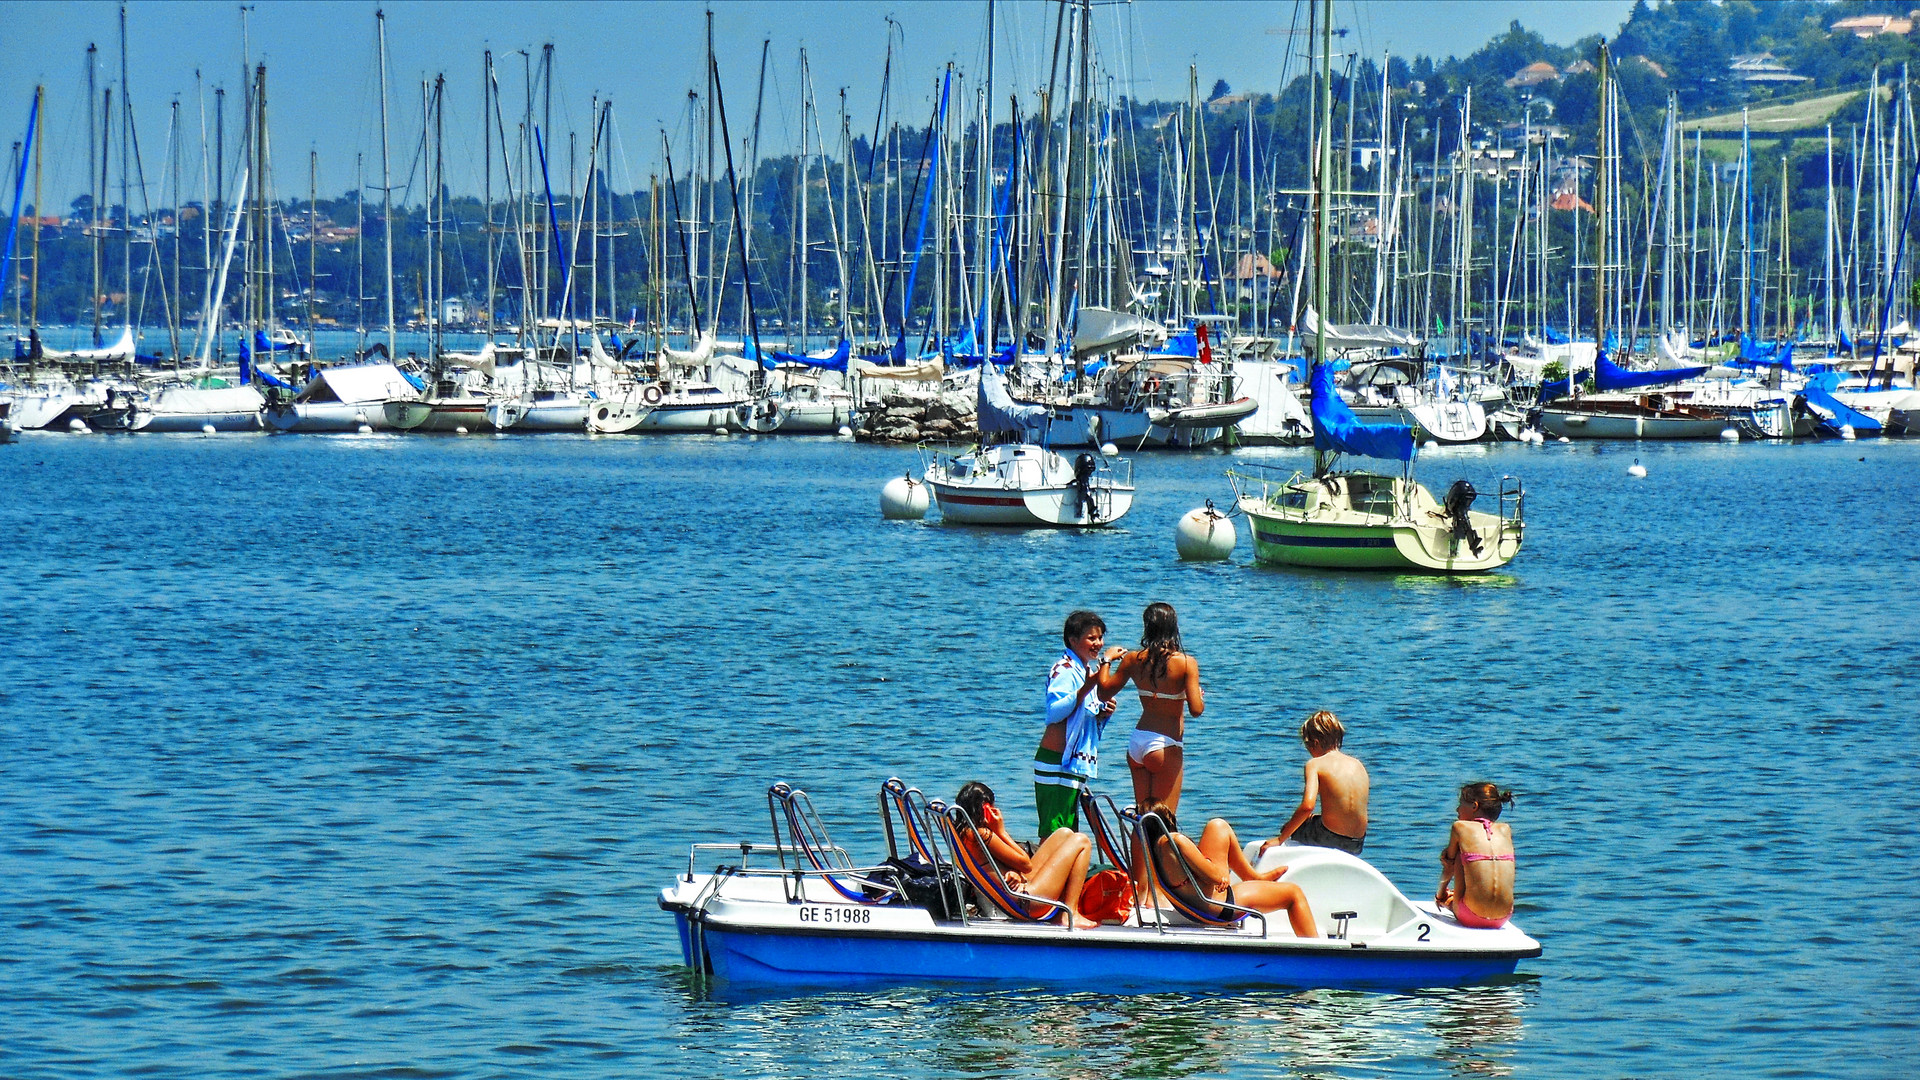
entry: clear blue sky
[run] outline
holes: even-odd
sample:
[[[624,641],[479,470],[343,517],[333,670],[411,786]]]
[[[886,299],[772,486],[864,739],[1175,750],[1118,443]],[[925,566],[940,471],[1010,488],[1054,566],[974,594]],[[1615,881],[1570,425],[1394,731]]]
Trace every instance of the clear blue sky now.
[[[395,1],[386,3],[395,184],[404,184],[420,125],[422,77],[447,74],[449,179],[458,190],[479,190],[481,52],[494,49],[509,102],[522,92],[520,50],[556,45],[553,166],[564,178],[568,131],[587,132],[593,95],[613,98],[618,134],[615,181],[639,188],[658,167],[659,131],[684,132],[687,90],[704,84],[703,5],[696,3],[496,3]],[[924,123],[939,70],[949,60],[975,78],[984,70],[986,0],[839,0],[835,2],[715,0],[715,37],[736,140],[752,122],[761,42],[772,40],[762,150],[783,150],[798,142],[799,49],[807,47],[828,139],[835,138],[839,91],[845,87],[855,132],[872,131],[891,14],[905,36],[895,55],[894,117]],[[305,196],[309,149],[318,152],[320,189],[333,195],[352,190],[355,152],[365,154],[368,184],[378,184],[378,101],[374,4],[352,0],[258,0],[247,18],[250,56],[269,65],[269,117],[276,187],[282,197]],[[1184,98],[1188,65],[1197,65],[1203,93],[1218,78],[1239,89],[1271,89],[1277,84],[1297,3],[1220,0],[1139,0],[1095,6],[1096,40],[1113,68],[1129,73],[1138,97]],[[0,148],[22,137],[33,85],[48,87],[43,148],[49,209],[85,189],[87,129],[81,120],[87,44],[98,43],[100,85],[119,82],[118,6],[97,0],[0,0],[0,34],[8,61],[0,67]],[[237,136],[242,64],[241,15],[238,3],[138,0],[128,5],[129,73],[140,147],[153,197],[163,200],[170,103],[180,100],[186,198],[197,198],[201,136],[194,75],[199,70],[209,113],[215,85],[229,89],[229,153]],[[1338,24],[1353,29],[1346,46],[1370,55],[1465,55],[1516,18],[1556,43],[1618,30],[1631,0],[1343,0],[1335,6]],[[1028,106],[1046,72],[1055,6],[1045,0],[1000,0],[997,10],[996,99],[1020,90]]]

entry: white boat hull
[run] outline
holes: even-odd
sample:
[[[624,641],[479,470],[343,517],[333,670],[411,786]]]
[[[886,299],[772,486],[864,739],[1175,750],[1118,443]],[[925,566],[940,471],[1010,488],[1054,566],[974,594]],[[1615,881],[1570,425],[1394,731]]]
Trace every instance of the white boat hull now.
[[[266,410],[264,415],[267,425],[278,431],[293,433],[336,433],[357,432],[363,425],[375,430],[390,429],[384,401],[355,403],[341,402],[298,402]]]
[[[1130,511],[1136,489],[1128,482],[1122,482],[1108,467],[1077,479],[1074,464],[1061,455],[1033,445],[1010,444],[987,447],[978,453],[937,460],[923,473],[944,523],[1028,527],[1089,527],[1110,525]]]
[[[1717,439],[1729,422],[1720,418],[1666,417],[1632,415],[1613,415],[1575,410],[1556,409],[1550,406],[1542,411],[1540,425],[1549,436],[1577,439],[1637,439],[1664,440]]]

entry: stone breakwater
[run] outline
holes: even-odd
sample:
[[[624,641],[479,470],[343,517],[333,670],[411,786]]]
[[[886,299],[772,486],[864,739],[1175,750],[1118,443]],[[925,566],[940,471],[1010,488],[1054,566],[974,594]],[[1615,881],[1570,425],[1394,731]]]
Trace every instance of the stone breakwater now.
[[[977,436],[973,391],[959,393],[890,393],[860,412],[854,431],[856,440],[881,443],[956,442],[972,440]]]

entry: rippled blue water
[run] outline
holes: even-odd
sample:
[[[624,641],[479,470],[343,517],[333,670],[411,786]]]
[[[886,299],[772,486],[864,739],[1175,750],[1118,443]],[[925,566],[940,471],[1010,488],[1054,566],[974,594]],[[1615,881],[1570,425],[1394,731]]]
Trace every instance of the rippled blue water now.
[[[1171,523],[1204,497],[1225,498],[1224,456],[1145,456],[1128,528],[1100,535],[972,531],[878,520],[877,488],[911,453],[816,440],[31,435],[0,450],[0,891],[0,1072],[8,1076],[1442,1076],[1898,1076],[1916,1061],[1920,984],[1906,911],[1919,891],[1915,615],[1920,569],[1920,444],[1506,447],[1428,454],[1425,480],[1523,474],[1530,489],[1528,544],[1507,577],[1460,582],[1251,568],[1175,562]],[[1103,994],[941,986],[769,996],[702,987],[681,973],[671,925],[653,899],[692,841],[761,836],[767,782],[804,785],[856,852],[879,847],[872,792],[891,773],[942,795],[977,776],[1025,808],[1036,696],[1066,610],[1091,604],[1129,641],[1144,603],[1171,600],[1204,673],[1209,709],[1190,728],[1186,807],[1271,830],[1297,797],[1299,716],[1317,706],[1339,711],[1376,780],[1368,856],[1412,896],[1431,890],[1455,784],[1486,777],[1515,787],[1521,922],[1547,949],[1514,984],[1429,993]],[[1303,462],[1298,451],[1243,452],[1247,458]]]

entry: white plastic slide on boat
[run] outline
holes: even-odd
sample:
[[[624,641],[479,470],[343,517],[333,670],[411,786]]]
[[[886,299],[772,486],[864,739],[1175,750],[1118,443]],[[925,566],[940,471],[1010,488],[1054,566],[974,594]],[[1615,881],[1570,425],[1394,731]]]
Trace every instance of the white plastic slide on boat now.
[[[1139,907],[1123,921],[1080,931],[1043,918],[1016,918],[978,894],[936,883],[931,899],[881,864],[858,866],[829,840],[807,805],[798,812],[799,828],[769,843],[693,844],[686,871],[660,892],[659,903],[676,921],[685,964],[697,971],[742,984],[831,985],[879,981],[954,980],[1097,985],[1104,989],[1186,986],[1419,988],[1465,984],[1513,974],[1520,960],[1541,955],[1541,944],[1511,923],[1494,930],[1467,928],[1430,904],[1410,901],[1369,864],[1344,852],[1292,845],[1266,853],[1289,867],[1282,879],[1303,889],[1323,937],[1294,938],[1284,916],[1248,915],[1229,925],[1202,927],[1183,920],[1173,910]],[[953,875],[954,847],[931,839],[930,822],[959,809],[920,801],[920,820],[903,819],[906,855],[929,862],[929,881],[967,881]],[[881,800],[890,845],[896,838],[885,786]],[[787,801],[769,796],[777,831]]]

